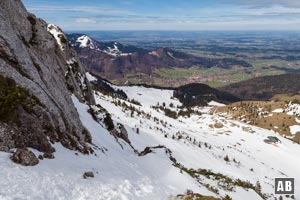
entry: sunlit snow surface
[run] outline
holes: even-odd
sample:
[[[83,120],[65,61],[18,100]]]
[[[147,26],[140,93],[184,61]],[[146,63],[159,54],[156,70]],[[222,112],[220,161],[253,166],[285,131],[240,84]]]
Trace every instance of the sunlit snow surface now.
[[[300,133],[300,126],[298,125],[292,125],[294,126],[290,126],[291,135],[292,133],[293,135],[297,133]]]
[[[55,160],[44,159],[35,167],[22,167],[11,162],[8,153],[0,152],[0,199],[31,199],[96,199],[125,199],[167,199],[170,195],[183,194],[187,188],[202,194],[220,197],[228,194],[235,200],[252,200],[261,199],[254,191],[237,188],[232,192],[219,190],[220,195],[214,194],[198,183],[187,174],[174,167],[163,149],[158,149],[153,153],[140,157],[136,155],[129,145],[119,140],[123,148],[116,141],[103,127],[94,121],[87,111],[88,106],[79,102],[73,95],[72,99],[83,123],[92,134],[93,144],[98,146],[100,150],[95,150],[96,155],[75,155],[76,152],[64,148],[59,144],[55,144]],[[262,192],[274,194],[274,177],[296,177],[296,188],[300,188],[300,172],[299,168],[300,160],[300,146],[279,136],[272,132],[235,121],[227,120],[216,113],[210,115],[212,107],[196,108],[207,113],[200,116],[194,115],[189,118],[172,119],[150,107],[164,102],[168,106],[171,102],[176,107],[182,104],[175,99],[171,99],[173,91],[169,90],[150,89],[136,86],[133,87],[118,87],[125,91],[130,99],[134,99],[140,102],[143,106],[131,105],[168,123],[166,127],[141,115],[132,117],[129,111],[123,112],[121,108],[112,103],[112,98],[99,93],[95,95],[96,101],[109,111],[115,121],[124,124],[132,144],[137,150],[141,151],[148,146],[164,145],[171,150],[177,161],[189,168],[195,168],[210,169],[215,172],[219,172],[230,177],[249,181],[254,184],[259,180],[262,186]],[[193,138],[198,142],[206,143],[213,148],[198,147],[188,140],[183,139],[179,140],[172,138],[178,131]],[[268,144],[263,141],[268,136],[277,136],[282,142],[277,144]],[[82,174],[87,171],[93,171],[96,178],[83,179]],[[203,182],[217,187],[216,183],[209,179],[203,178]],[[241,163],[224,162],[224,155]],[[223,124],[222,128],[216,129],[209,125],[219,122]],[[136,133],[135,129],[139,127],[139,134]],[[40,152],[34,151],[38,156]]]
[[[88,80],[88,81],[93,82],[93,81],[97,81],[97,78],[92,75],[88,72],[87,71],[86,76]]]
[[[282,113],[284,110],[281,108],[279,108],[272,111],[274,113]]]

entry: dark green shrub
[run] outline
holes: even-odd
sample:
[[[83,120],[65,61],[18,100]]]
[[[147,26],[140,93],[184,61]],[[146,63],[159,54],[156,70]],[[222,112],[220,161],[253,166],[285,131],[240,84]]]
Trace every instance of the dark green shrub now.
[[[17,109],[18,107],[22,107],[25,111],[29,112],[33,112],[33,107],[38,104],[42,105],[41,104],[37,98],[33,96],[29,95],[28,91],[16,85],[15,81],[11,79],[4,77],[0,75],[0,121],[10,122],[16,122],[17,120]]]
[[[110,131],[114,129],[114,124],[112,118],[111,120],[111,115],[108,113],[106,113],[104,120],[105,126],[106,124],[107,130],[109,130]]]

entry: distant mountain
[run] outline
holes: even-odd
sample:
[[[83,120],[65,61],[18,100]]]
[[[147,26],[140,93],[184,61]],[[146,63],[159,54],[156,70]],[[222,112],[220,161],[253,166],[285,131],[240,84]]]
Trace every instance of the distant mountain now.
[[[118,42],[101,42],[97,41],[86,35],[76,34],[71,34],[67,35],[70,44],[79,52],[89,49],[90,50],[94,50],[105,53],[112,56],[116,57],[121,56],[126,56],[131,55],[134,53],[138,52],[147,51],[146,50],[130,45],[126,46]]]
[[[236,83],[220,88],[219,89],[230,93],[244,100],[267,100],[271,98],[277,94],[299,94],[300,90],[300,74],[284,74],[282,75],[277,75],[261,77],[256,78]]]
[[[218,59],[198,57],[168,48],[159,48],[152,50],[148,50],[129,45],[124,45],[117,42],[99,42],[86,35],[76,34],[69,34],[67,36],[71,44],[76,50],[82,63],[84,63],[89,71],[110,80],[116,80],[114,79],[122,80],[125,84],[128,75],[146,74],[150,77],[155,69],[172,68],[189,68],[193,66],[198,66],[204,68],[218,67],[223,68],[231,68],[235,66],[250,67],[251,65],[247,62],[231,58]]]
[[[210,101],[215,101],[223,103],[231,103],[235,102],[240,101],[240,99],[229,93],[217,90],[217,89],[209,87],[208,85],[196,83],[192,83],[194,84],[189,84],[184,86],[178,87],[174,92],[174,97],[178,98],[181,103],[185,106],[189,107],[196,106],[203,106],[207,105]]]

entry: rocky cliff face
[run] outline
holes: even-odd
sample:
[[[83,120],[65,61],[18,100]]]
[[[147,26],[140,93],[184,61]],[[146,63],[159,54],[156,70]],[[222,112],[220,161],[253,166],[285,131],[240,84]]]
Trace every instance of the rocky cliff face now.
[[[69,46],[66,38],[62,31],[55,25],[49,25],[44,21],[27,12],[25,8],[20,0],[0,0],[0,48],[0,150],[7,151],[12,148],[17,148],[30,147],[45,152],[51,152],[55,151],[51,144],[55,142],[61,142],[65,147],[83,152],[88,153],[89,149],[85,143],[91,140],[90,136],[83,126],[71,99],[72,94],[82,101],[93,103],[93,98],[90,87],[85,75],[85,71],[77,59],[76,52]]]

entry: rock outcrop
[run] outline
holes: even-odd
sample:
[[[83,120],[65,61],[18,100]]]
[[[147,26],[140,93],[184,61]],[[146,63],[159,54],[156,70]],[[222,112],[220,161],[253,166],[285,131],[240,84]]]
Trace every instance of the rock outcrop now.
[[[33,166],[38,164],[39,162],[38,158],[36,157],[34,153],[27,149],[17,149],[16,152],[15,151],[11,157],[11,160],[18,164],[20,164],[26,166]]]
[[[56,25],[49,25],[41,19],[36,18],[33,14],[28,13],[20,0],[0,0],[0,7],[0,107],[0,150],[7,151],[12,148],[21,148],[30,147],[46,153],[52,153],[56,150],[51,145],[55,142],[60,142],[67,148],[80,151],[86,153],[90,152],[87,143],[90,142],[90,136],[87,130],[83,126],[70,96],[75,95],[80,101],[90,103],[94,102],[92,93],[83,68],[77,58],[76,52],[70,47],[64,34]]]
[[[92,172],[85,172],[83,175],[84,180],[85,179],[90,178],[94,178],[94,173]]]

